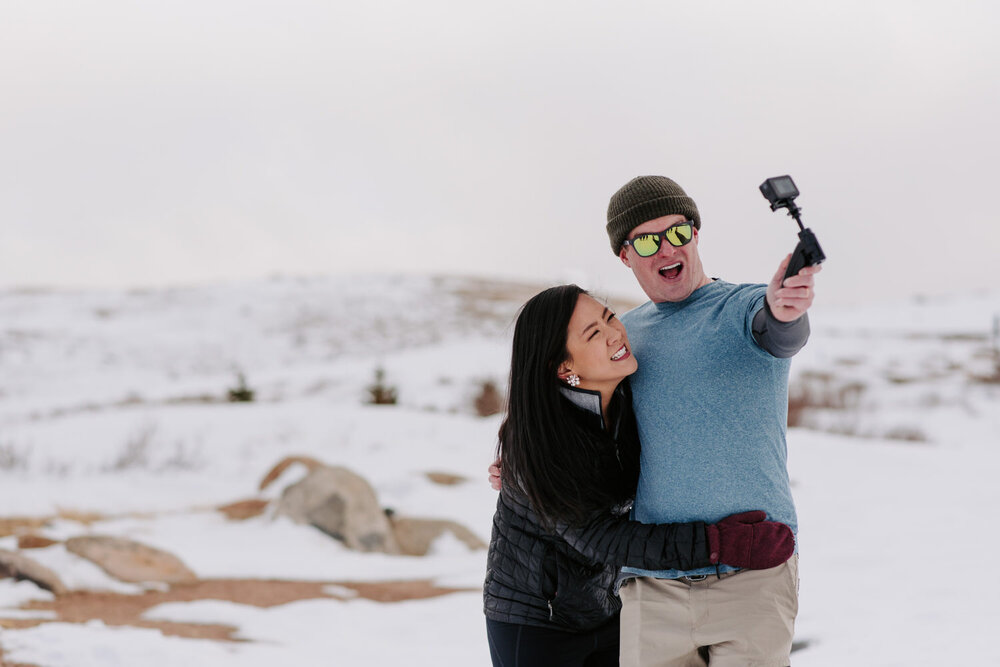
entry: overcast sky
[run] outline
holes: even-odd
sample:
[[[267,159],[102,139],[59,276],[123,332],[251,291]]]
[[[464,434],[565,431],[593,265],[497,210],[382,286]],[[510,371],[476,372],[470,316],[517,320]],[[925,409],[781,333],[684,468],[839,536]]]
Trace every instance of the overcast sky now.
[[[794,220],[770,210],[757,188],[766,177],[790,173],[800,187],[804,221],[816,232],[829,258],[819,282],[820,298],[835,304],[1000,287],[1000,222],[996,197],[1000,180],[1000,4],[986,1],[792,2],[548,2],[235,0],[113,1],[1,0],[0,16],[0,286],[105,286],[181,284],[273,275],[386,272],[469,273],[547,281],[573,280],[595,290],[641,297],[629,271],[612,255],[604,230],[607,199],[622,183],[639,174],[668,174],[697,201],[703,221],[700,249],[708,274],[734,281],[766,281],[796,241]]]

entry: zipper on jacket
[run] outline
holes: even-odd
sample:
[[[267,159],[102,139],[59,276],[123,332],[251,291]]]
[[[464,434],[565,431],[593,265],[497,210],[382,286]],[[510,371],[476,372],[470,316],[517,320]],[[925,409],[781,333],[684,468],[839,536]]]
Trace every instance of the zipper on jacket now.
[[[552,603],[552,600],[548,600],[547,602],[549,610],[549,620],[553,622],[554,615],[554,611]]]

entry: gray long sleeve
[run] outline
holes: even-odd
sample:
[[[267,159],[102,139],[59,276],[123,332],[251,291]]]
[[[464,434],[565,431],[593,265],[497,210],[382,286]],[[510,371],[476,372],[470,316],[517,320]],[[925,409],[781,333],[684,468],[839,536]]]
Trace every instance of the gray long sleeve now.
[[[808,314],[804,314],[797,319],[787,323],[779,321],[774,317],[765,300],[765,305],[755,314],[752,325],[753,336],[759,346],[777,358],[789,358],[795,355],[807,342],[810,332]]]

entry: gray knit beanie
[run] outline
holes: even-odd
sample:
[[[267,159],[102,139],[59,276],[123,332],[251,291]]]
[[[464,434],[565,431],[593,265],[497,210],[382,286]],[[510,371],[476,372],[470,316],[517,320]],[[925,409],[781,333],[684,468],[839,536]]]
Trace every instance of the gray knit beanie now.
[[[618,255],[624,241],[632,230],[645,222],[668,215],[680,214],[693,221],[696,229],[701,229],[700,217],[694,201],[688,197],[682,188],[671,179],[661,176],[640,176],[631,180],[623,186],[611,197],[608,208],[606,228],[614,254]]]

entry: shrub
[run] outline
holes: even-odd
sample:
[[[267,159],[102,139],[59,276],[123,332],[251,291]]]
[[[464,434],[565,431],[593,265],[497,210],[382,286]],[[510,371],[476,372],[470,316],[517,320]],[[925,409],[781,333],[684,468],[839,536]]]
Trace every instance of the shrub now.
[[[256,393],[248,387],[244,374],[240,371],[237,375],[237,386],[228,390],[227,395],[229,402],[253,402]]]
[[[12,444],[0,445],[0,470],[19,471],[27,470],[30,451],[26,448],[19,448]]]
[[[183,442],[178,441],[174,443],[174,450],[173,454],[163,460],[159,465],[159,471],[175,470],[178,471],[192,471],[202,469],[204,465],[201,455],[201,448],[200,444],[193,444],[190,448],[185,446]]]
[[[149,424],[144,426],[129,437],[114,459],[105,469],[109,471],[121,471],[133,469],[145,469],[149,466],[150,448],[157,430],[154,425]]]
[[[385,380],[385,370],[379,366],[375,370],[375,379],[374,383],[368,387],[369,397],[368,403],[378,405],[395,405],[397,402],[397,388],[386,385]]]
[[[487,380],[482,383],[480,392],[475,399],[474,403],[477,415],[484,417],[490,416],[501,412],[503,408],[503,398],[496,386],[492,381]]]
[[[789,427],[802,426],[804,413],[812,409],[843,410],[855,409],[859,404],[867,388],[863,383],[855,381],[838,381],[833,374],[819,371],[805,371],[789,386],[788,397],[788,418],[787,423]]]
[[[911,442],[928,442],[928,438],[924,432],[918,428],[910,426],[897,426],[888,430],[883,437],[887,439]]]

